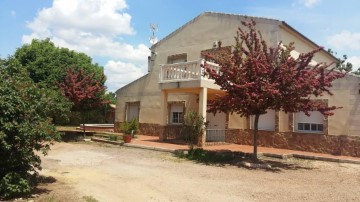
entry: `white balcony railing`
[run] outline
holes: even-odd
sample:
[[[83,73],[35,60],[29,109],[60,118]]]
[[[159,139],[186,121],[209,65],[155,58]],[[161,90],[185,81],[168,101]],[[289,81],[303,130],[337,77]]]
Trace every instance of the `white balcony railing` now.
[[[194,61],[177,63],[160,65],[160,72],[159,79],[160,83],[167,82],[176,82],[180,81],[193,80],[208,79],[207,77],[203,77],[204,73],[203,75],[204,69],[200,66],[204,64],[205,60],[201,59],[202,60]],[[212,68],[216,71],[219,71],[219,65],[211,62],[205,62]]]

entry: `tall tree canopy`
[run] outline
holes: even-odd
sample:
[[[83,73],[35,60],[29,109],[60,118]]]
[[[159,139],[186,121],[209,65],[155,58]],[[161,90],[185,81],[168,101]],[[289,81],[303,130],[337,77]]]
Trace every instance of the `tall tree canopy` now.
[[[59,117],[59,115],[70,115],[72,123],[73,122],[77,122],[77,112],[74,111],[70,114],[70,106],[76,104],[71,100],[69,101],[59,90],[58,82],[64,82],[66,75],[66,69],[71,69],[74,71],[82,71],[87,74],[93,74],[95,79],[104,87],[105,82],[105,78],[103,74],[103,67],[93,63],[91,58],[84,53],[80,53],[64,48],[56,47],[49,39],[41,40],[34,39],[31,44],[26,44],[17,49],[14,55],[14,59],[18,61],[23,68],[27,70],[31,79],[40,86],[44,88],[49,92],[48,95],[58,100],[57,105],[62,105],[64,110],[61,114],[53,113],[52,117],[55,123],[66,124],[66,119],[63,117]],[[103,91],[101,96],[105,96]],[[65,108],[67,108],[68,113],[67,114]],[[76,108],[72,109],[76,111]]]
[[[52,125],[49,116],[52,112],[58,110],[56,102],[51,96],[48,96],[48,92],[45,88],[40,88],[29,78],[28,73],[25,69],[19,68],[20,64],[11,59],[0,66],[0,161],[0,199],[17,196],[30,191],[31,187],[29,177],[37,172],[41,168],[40,163],[40,158],[35,151],[41,151],[44,155],[48,150],[50,145],[53,140],[59,140],[59,135],[56,131],[54,125]]]
[[[253,135],[254,151],[254,161],[257,157],[257,136],[259,115],[267,113],[265,112],[270,109],[277,110],[282,110],[286,112],[305,112],[308,116],[310,111],[318,111],[325,115],[332,115],[332,110],[336,109],[336,106],[328,106],[321,102],[315,102],[311,97],[315,98],[320,97],[325,93],[332,95],[330,91],[331,83],[335,80],[344,76],[345,74],[330,67],[333,64],[318,63],[314,65],[310,64],[315,54],[323,49],[319,48],[310,52],[300,54],[298,58],[292,57],[290,53],[295,49],[293,42],[287,45],[280,43],[275,47],[269,47],[266,41],[262,39],[261,33],[256,28],[256,24],[254,20],[249,22],[242,22],[243,27],[239,27],[235,39],[235,44],[232,52],[224,51],[213,51],[217,54],[208,53],[205,59],[213,61],[220,65],[220,69],[218,73],[205,63],[204,67],[207,75],[226,92],[225,96],[219,96],[215,99],[210,101],[211,106],[209,111],[214,112],[234,112],[247,117],[254,116],[254,131]]]
[[[49,39],[41,40],[33,39],[31,44],[25,44],[20,48],[16,50],[14,57],[19,61],[22,66],[28,70],[31,79],[36,83],[42,83],[46,85],[46,87],[53,88],[57,88],[57,82],[65,77],[66,73],[66,69],[70,67],[76,69],[74,70],[84,69],[86,73],[91,73],[95,72],[96,78],[100,79],[103,73],[103,68],[97,64],[93,64],[90,57],[83,53],[79,53],[69,49],[65,48],[56,47]]]

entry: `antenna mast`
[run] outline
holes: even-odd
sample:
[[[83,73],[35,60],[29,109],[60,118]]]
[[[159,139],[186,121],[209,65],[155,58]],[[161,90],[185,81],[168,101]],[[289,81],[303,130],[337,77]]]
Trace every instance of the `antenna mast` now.
[[[153,45],[158,42],[158,40],[156,36],[155,37],[155,32],[159,31],[158,30],[158,26],[155,24],[151,23],[150,26],[151,35],[149,39],[150,43]]]

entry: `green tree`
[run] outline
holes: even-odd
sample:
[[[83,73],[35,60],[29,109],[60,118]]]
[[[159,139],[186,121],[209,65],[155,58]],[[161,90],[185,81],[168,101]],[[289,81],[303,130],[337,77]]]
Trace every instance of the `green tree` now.
[[[15,55],[15,59],[19,61],[22,66],[28,70],[31,79],[36,83],[40,83],[44,84],[47,88],[57,88],[57,82],[64,79],[66,74],[66,69],[70,67],[76,70],[84,69],[86,73],[95,73],[97,79],[101,79],[103,72],[103,68],[97,64],[93,64],[90,57],[83,53],[79,53],[69,49],[65,48],[56,47],[49,39],[41,40],[33,39],[32,43],[23,45],[22,47],[16,50]]]
[[[112,92],[106,92],[104,96],[104,100],[108,101],[110,104],[116,104],[116,94]]]
[[[64,48],[56,47],[49,39],[41,40],[34,39],[30,44],[26,44],[15,51],[14,58],[22,65],[20,66],[27,70],[31,79],[41,87],[48,91],[47,95],[58,102],[53,103],[59,106],[58,107],[62,106],[63,111],[60,113],[51,112],[54,123],[60,124],[64,124],[67,122],[66,115],[70,115],[70,106],[75,104],[67,99],[60,91],[57,84],[65,80],[66,73],[66,69],[70,68],[76,71],[83,71],[87,74],[95,74],[94,78],[104,86],[105,80],[103,73],[103,68],[97,64],[93,63],[91,58],[84,53],[80,53]],[[71,111],[72,115],[76,115],[77,111]]]
[[[340,71],[351,72],[353,70],[353,66],[352,63],[348,62],[347,59],[347,55],[343,55],[343,57],[341,58],[337,58],[336,69]],[[332,51],[334,50],[329,49],[326,51],[335,56],[337,55],[337,52]],[[360,70],[358,70],[352,73],[358,74],[356,73]]]
[[[48,97],[47,92],[44,88],[40,88],[29,78],[28,73],[25,69],[19,67],[20,65],[14,60],[11,59],[0,65],[0,160],[0,198],[5,199],[18,196],[31,191],[31,184],[29,178],[37,173],[37,170],[41,169],[40,165],[41,161],[37,152],[42,152],[45,156],[54,140],[59,140],[59,136],[48,115],[54,111],[57,106],[52,98]]]

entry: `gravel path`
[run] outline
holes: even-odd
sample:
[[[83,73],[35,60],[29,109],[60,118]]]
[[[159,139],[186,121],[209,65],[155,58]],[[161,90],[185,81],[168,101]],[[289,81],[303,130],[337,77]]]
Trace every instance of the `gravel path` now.
[[[251,170],[241,167],[230,165],[221,166],[200,164],[175,157],[172,154],[146,150],[112,146],[90,143],[59,143],[53,146],[48,156],[44,157],[42,175],[54,177],[57,181],[53,183],[46,184],[39,187],[49,191],[44,193],[35,201],[48,201],[52,199],[67,201],[80,201],[85,196],[108,202],[115,201],[360,201],[360,165],[297,160],[291,160],[284,161],[276,160],[275,165],[282,165],[275,171],[257,170]]]

